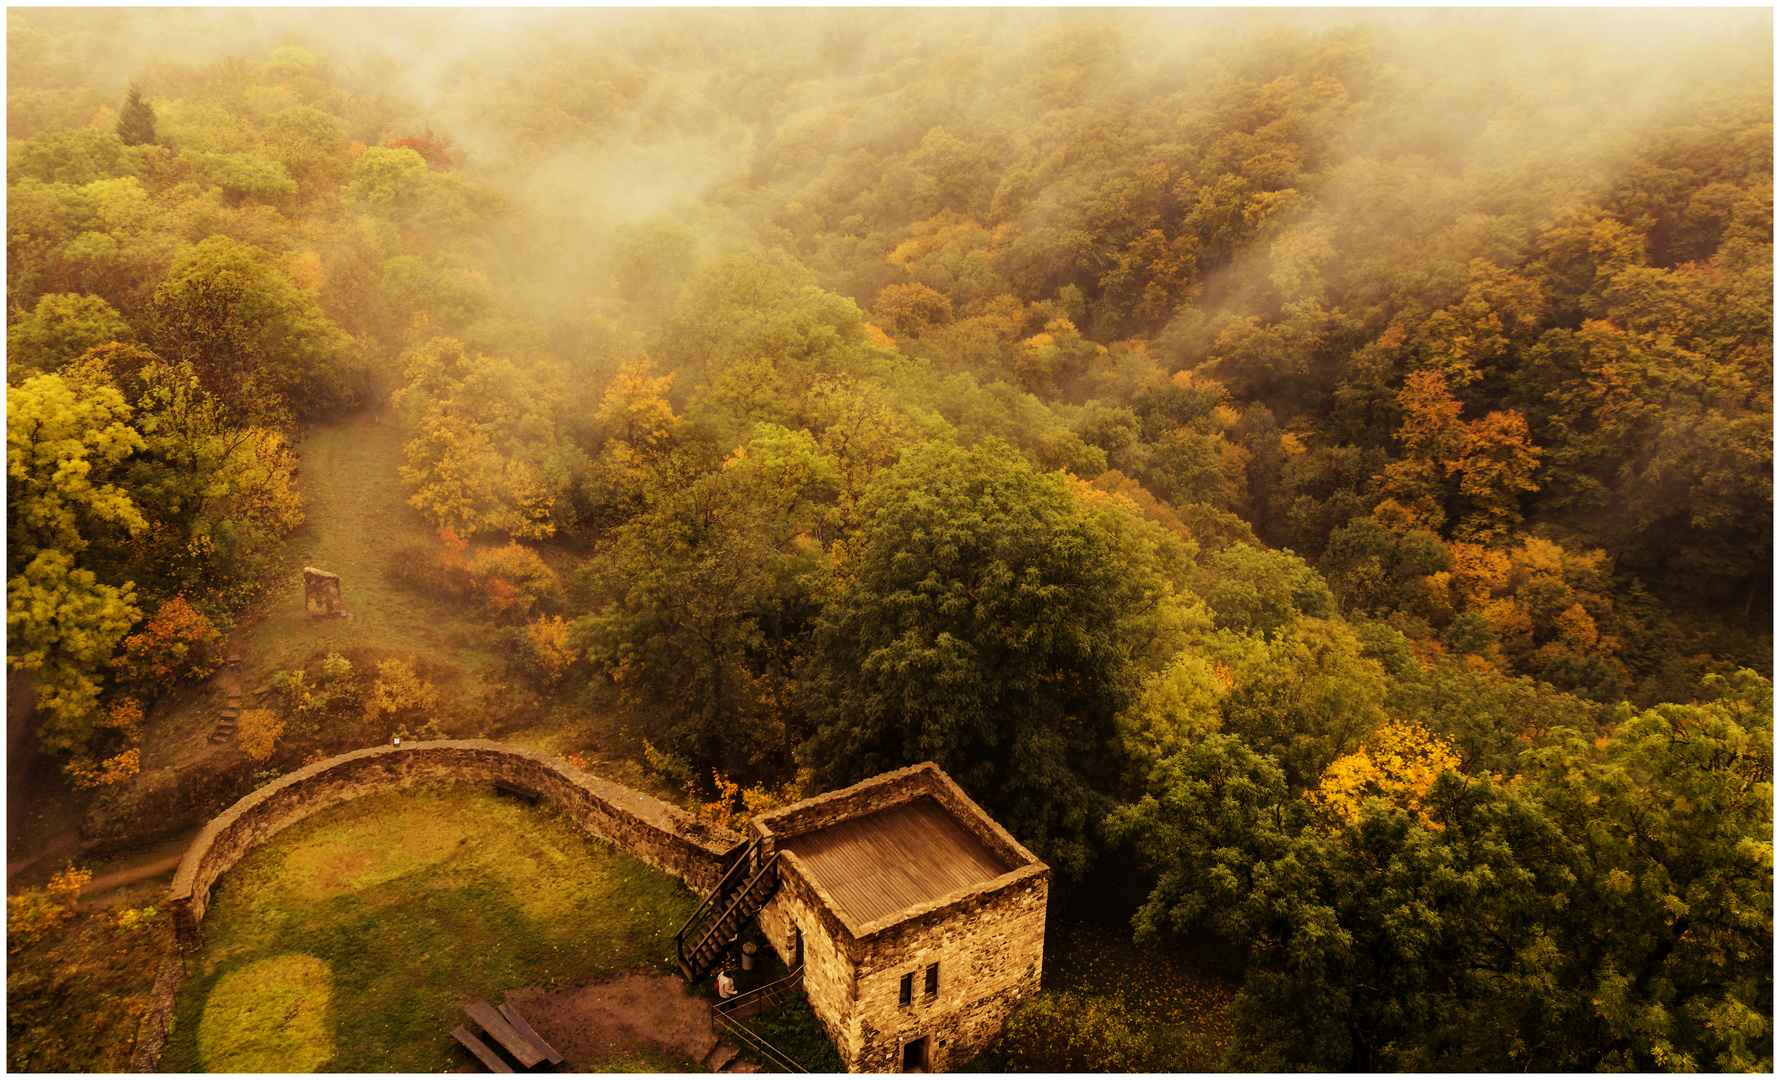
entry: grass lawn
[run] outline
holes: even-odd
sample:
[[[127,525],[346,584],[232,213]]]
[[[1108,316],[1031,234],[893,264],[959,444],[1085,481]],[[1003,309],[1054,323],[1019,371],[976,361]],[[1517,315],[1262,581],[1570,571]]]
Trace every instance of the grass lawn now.
[[[1216,1055],[1235,1033],[1224,1012],[1239,986],[1236,979],[1176,948],[1142,948],[1133,942],[1130,927],[1055,915],[1047,923],[1042,984],[1045,990],[1066,990],[1106,997],[1122,995],[1135,1014],[1162,1030],[1171,1030],[1193,1037],[1194,1059],[1187,1064],[1197,1072],[1215,1068]]]
[[[203,926],[204,948],[190,961],[162,1071],[436,1071],[458,1065],[464,1056],[449,1032],[464,1020],[460,1008],[479,999],[499,1004],[505,991],[525,985],[565,986],[596,981],[620,967],[669,966],[674,932],[698,902],[678,881],[586,834],[551,808],[535,808],[471,785],[441,785],[356,800],[316,815],[282,832],[218,880]]]
[[[816,1017],[805,993],[800,991],[787,1002],[768,1012],[740,1022],[768,1044],[811,1073],[837,1073],[845,1071],[844,1063]],[[744,1053],[752,1057],[751,1049],[743,1046]],[[774,1071],[771,1065],[767,1064],[768,1071]]]
[[[800,990],[787,1001],[770,1011],[740,1020],[740,1024],[793,1061],[812,1073],[844,1073],[844,1063],[816,1017],[805,993]],[[757,924],[751,924],[744,937],[760,946],[753,970],[733,970],[737,991],[743,994],[777,982],[791,973],[761,934]],[[699,982],[695,988],[712,1003],[717,1002],[713,973]],[[734,1035],[723,1036],[752,1060],[756,1055]]]

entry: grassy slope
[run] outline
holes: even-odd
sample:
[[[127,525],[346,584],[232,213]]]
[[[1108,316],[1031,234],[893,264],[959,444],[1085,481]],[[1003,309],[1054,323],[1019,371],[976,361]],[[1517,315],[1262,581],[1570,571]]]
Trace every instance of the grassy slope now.
[[[466,677],[466,690],[480,689],[482,671],[500,668],[500,658],[479,647],[480,625],[468,609],[429,598],[390,578],[390,562],[408,545],[423,545],[434,554],[440,549],[436,535],[408,504],[397,470],[402,461],[402,441],[398,427],[368,411],[311,429],[299,446],[307,522],[285,541],[288,588],[268,599],[265,616],[256,628],[257,639],[243,657],[243,685],[250,693],[279,668],[290,668],[317,650],[371,649],[421,655]],[[306,614],[301,570],[308,565],[339,575],[350,619],[312,619]]]
[[[450,1035],[463,1005],[478,1000],[500,1001],[505,990],[535,983],[573,985],[593,981],[622,966],[667,963],[674,931],[697,902],[680,884],[586,835],[550,810],[536,809],[466,786],[444,786],[357,800],[302,821],[253,853],[218,883],[204,926],[205,947],[190,961],[163,1067],[170,1071],[320,1070],[325,1071],[434,1071],[459,1064],[461,1055]]]
[[[504,660],[489,648],[490,627],[472,608],[427,596],[395,579],[390,568],[405,552],[423,549],[427,558],[441,550],[437,535],[408,504],[397,470],[403,460],[401,435],[394,423],[370,410],[312,427],[298,446],[306,521],[285,540],[280,558],[281,585],[246,620],[236,639],[242,655],[241,685],[250,706],[270,691],[272,673],[297,667],[319,653],[361,651],[419,661],[448,703],[476,703],[501,684]],[[211,753],[206,741],[226,695],[219,677],[156,710],[144,735],[144,770],[190,765]],[[312,619],[306,613],[302,569],[308,565],[340,575],[349,619]],[[490,716],[491,709],[463,708],[472,721]],[[482,735],[484,730],[451,731],[455,734]]]

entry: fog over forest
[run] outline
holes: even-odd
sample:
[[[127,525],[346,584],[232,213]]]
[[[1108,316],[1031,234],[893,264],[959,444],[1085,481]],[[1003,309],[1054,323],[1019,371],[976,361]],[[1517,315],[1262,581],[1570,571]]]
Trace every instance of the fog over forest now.
[[[976,1066],[989,1071],[1772,1069],[1772,12],[1764,9],[8,9],[9,860],[79,828],[78,860],[146,858],[246,793],[325,756],[402,738],[499,738],[546,751],[723,823],[930,759],[1051,868],[1051,910],[1197,973],[1191,1015],[1164,1015],[1059,969]],[[13,1068],[121,1069],[130,1041],[97,1021],[77,1040],[59,1001],[147,1000],[151,952],[88,985],[56,956],[107,954],[122,923],[75,915],[59,855],[11,887]],[[302,566],[339,571],[352,620],[303,621]],[[188,1035],[166,1061],[202,1069],[206,1051]],[[215,720],[224,679],[247,701]]]

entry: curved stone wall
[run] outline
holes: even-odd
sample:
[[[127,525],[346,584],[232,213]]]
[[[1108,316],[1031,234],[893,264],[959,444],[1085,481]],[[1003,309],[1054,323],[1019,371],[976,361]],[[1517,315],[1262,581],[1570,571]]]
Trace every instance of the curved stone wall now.
[[[579,826],[682,881],[702,895],[710,892],[721,878],[727,854],[743,841],[737,833],[696,819],[669,804],[582,771],[549,754],[486,740],[449,740],[380,747],[347,753],[307,766],[253,792],[210,821],[188,849],[175,876],[168,901],[177,943],[186,950],[197,946],[211,885],[249,850],[286,827],[322,809],[359,797],[437,780],[498,784],[532,793],[561,807]]]

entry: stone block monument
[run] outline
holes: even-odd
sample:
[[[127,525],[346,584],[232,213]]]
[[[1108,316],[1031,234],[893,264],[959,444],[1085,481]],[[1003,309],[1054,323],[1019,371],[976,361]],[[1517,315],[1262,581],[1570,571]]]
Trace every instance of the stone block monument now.
[[[341,592],[340,579],[337,575],[312,567],[305,567],[303,571],[306,594],[306,610],[311,617],[341,617],[347,614]]]

